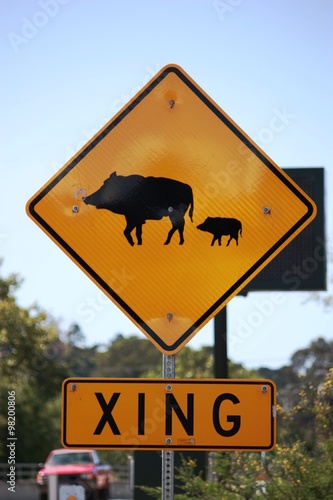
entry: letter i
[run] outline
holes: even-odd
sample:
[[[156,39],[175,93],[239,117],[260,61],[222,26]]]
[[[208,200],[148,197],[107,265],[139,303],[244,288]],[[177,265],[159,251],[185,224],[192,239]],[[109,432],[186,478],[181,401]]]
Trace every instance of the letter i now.
[[[138,396],[138,435],[144,435],[145,433],[145,425],[144,427],[145,421],[144,422],[145,413],[145,394],[143,393],[139,393]]]

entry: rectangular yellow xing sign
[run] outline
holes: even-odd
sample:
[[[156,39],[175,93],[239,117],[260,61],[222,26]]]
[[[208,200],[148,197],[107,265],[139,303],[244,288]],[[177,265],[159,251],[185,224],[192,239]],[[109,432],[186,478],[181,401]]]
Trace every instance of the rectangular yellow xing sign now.
[[[213,450],[242,450],[265,451],[273,449],[276,441],[276,388],[271,380],[180,379],[110,379],[72,378],[64,381],[62,396],[62,442],[65,447],[107,449],[132,449]]]
[[[316,207],[309,197],[284,173],[180,67],[172,65],[165,67],[46,184],[27,203],[27,213],[39,226],[107,295],[164,354],[173,354],[177,352],[212,318],[315,217]]]

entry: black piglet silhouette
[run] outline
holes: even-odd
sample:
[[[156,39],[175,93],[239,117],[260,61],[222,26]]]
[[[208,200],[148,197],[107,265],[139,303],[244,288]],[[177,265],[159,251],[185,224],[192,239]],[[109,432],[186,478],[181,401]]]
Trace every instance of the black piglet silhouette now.
[[[236,245],[238,245],[238,239],[239,235],[242,236],[242,225],[240,221],[234,218],[207,217],[205,221],[201,224],[197,226],[199,230],[213,234],[213,238],[211,244],[212,247],[217,240],[220,247],[222,244],[222,236],[226,235],[230,236],[226,246],[228,246],[233,238],[236,242]]]

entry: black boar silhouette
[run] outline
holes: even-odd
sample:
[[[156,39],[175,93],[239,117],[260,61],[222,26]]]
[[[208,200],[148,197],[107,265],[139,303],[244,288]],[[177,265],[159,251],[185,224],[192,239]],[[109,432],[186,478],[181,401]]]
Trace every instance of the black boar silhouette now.
[[[145,177],[138,175],[120,176],[114,171],[97,191],[83,198],[86,204],[93,205],[98,209],[105,209],[117,214],[124,215],[126,220],[124,235],[132,247],[134,243],[131,233],[135,227],[138,246],[142,244],[142,227],[146,220],[159,220],[166,216],[170,218],[172,225],[164,245],[169,244],[175,231],[179,232],[181,246],[184,242],[184,228],[185,224],[184,215],[190,206],[189,215],[193,222],[193,194],[190,186],[181,182],[172,179],[160,177]]]
[[[238,239],[239,233],[242,237],[242,225],[240,221],[236,219],[232,218],[211,217],[207,217],[205,221],[201,224],[197,226],[199,230],[213,234],[213,238],[211,244],[212,247],[217,239],[218,245],[221,246],[222,242],[222,236],[226,235],[230,236],[229,240],[226,246],[228,246],[233,238],[238,246]]]

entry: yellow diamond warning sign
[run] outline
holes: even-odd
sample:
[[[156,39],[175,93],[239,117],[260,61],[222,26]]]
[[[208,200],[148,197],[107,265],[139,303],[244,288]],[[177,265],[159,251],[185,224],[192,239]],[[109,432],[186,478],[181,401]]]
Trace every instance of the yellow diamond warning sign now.
[[[315,217],[316,209],[312,201],[231,119],[180,67],[171,65],[164,68],[114,117],[45,185],[28,201],[27,213],[107,295],[163,353],[174,354],[298,234]]]

